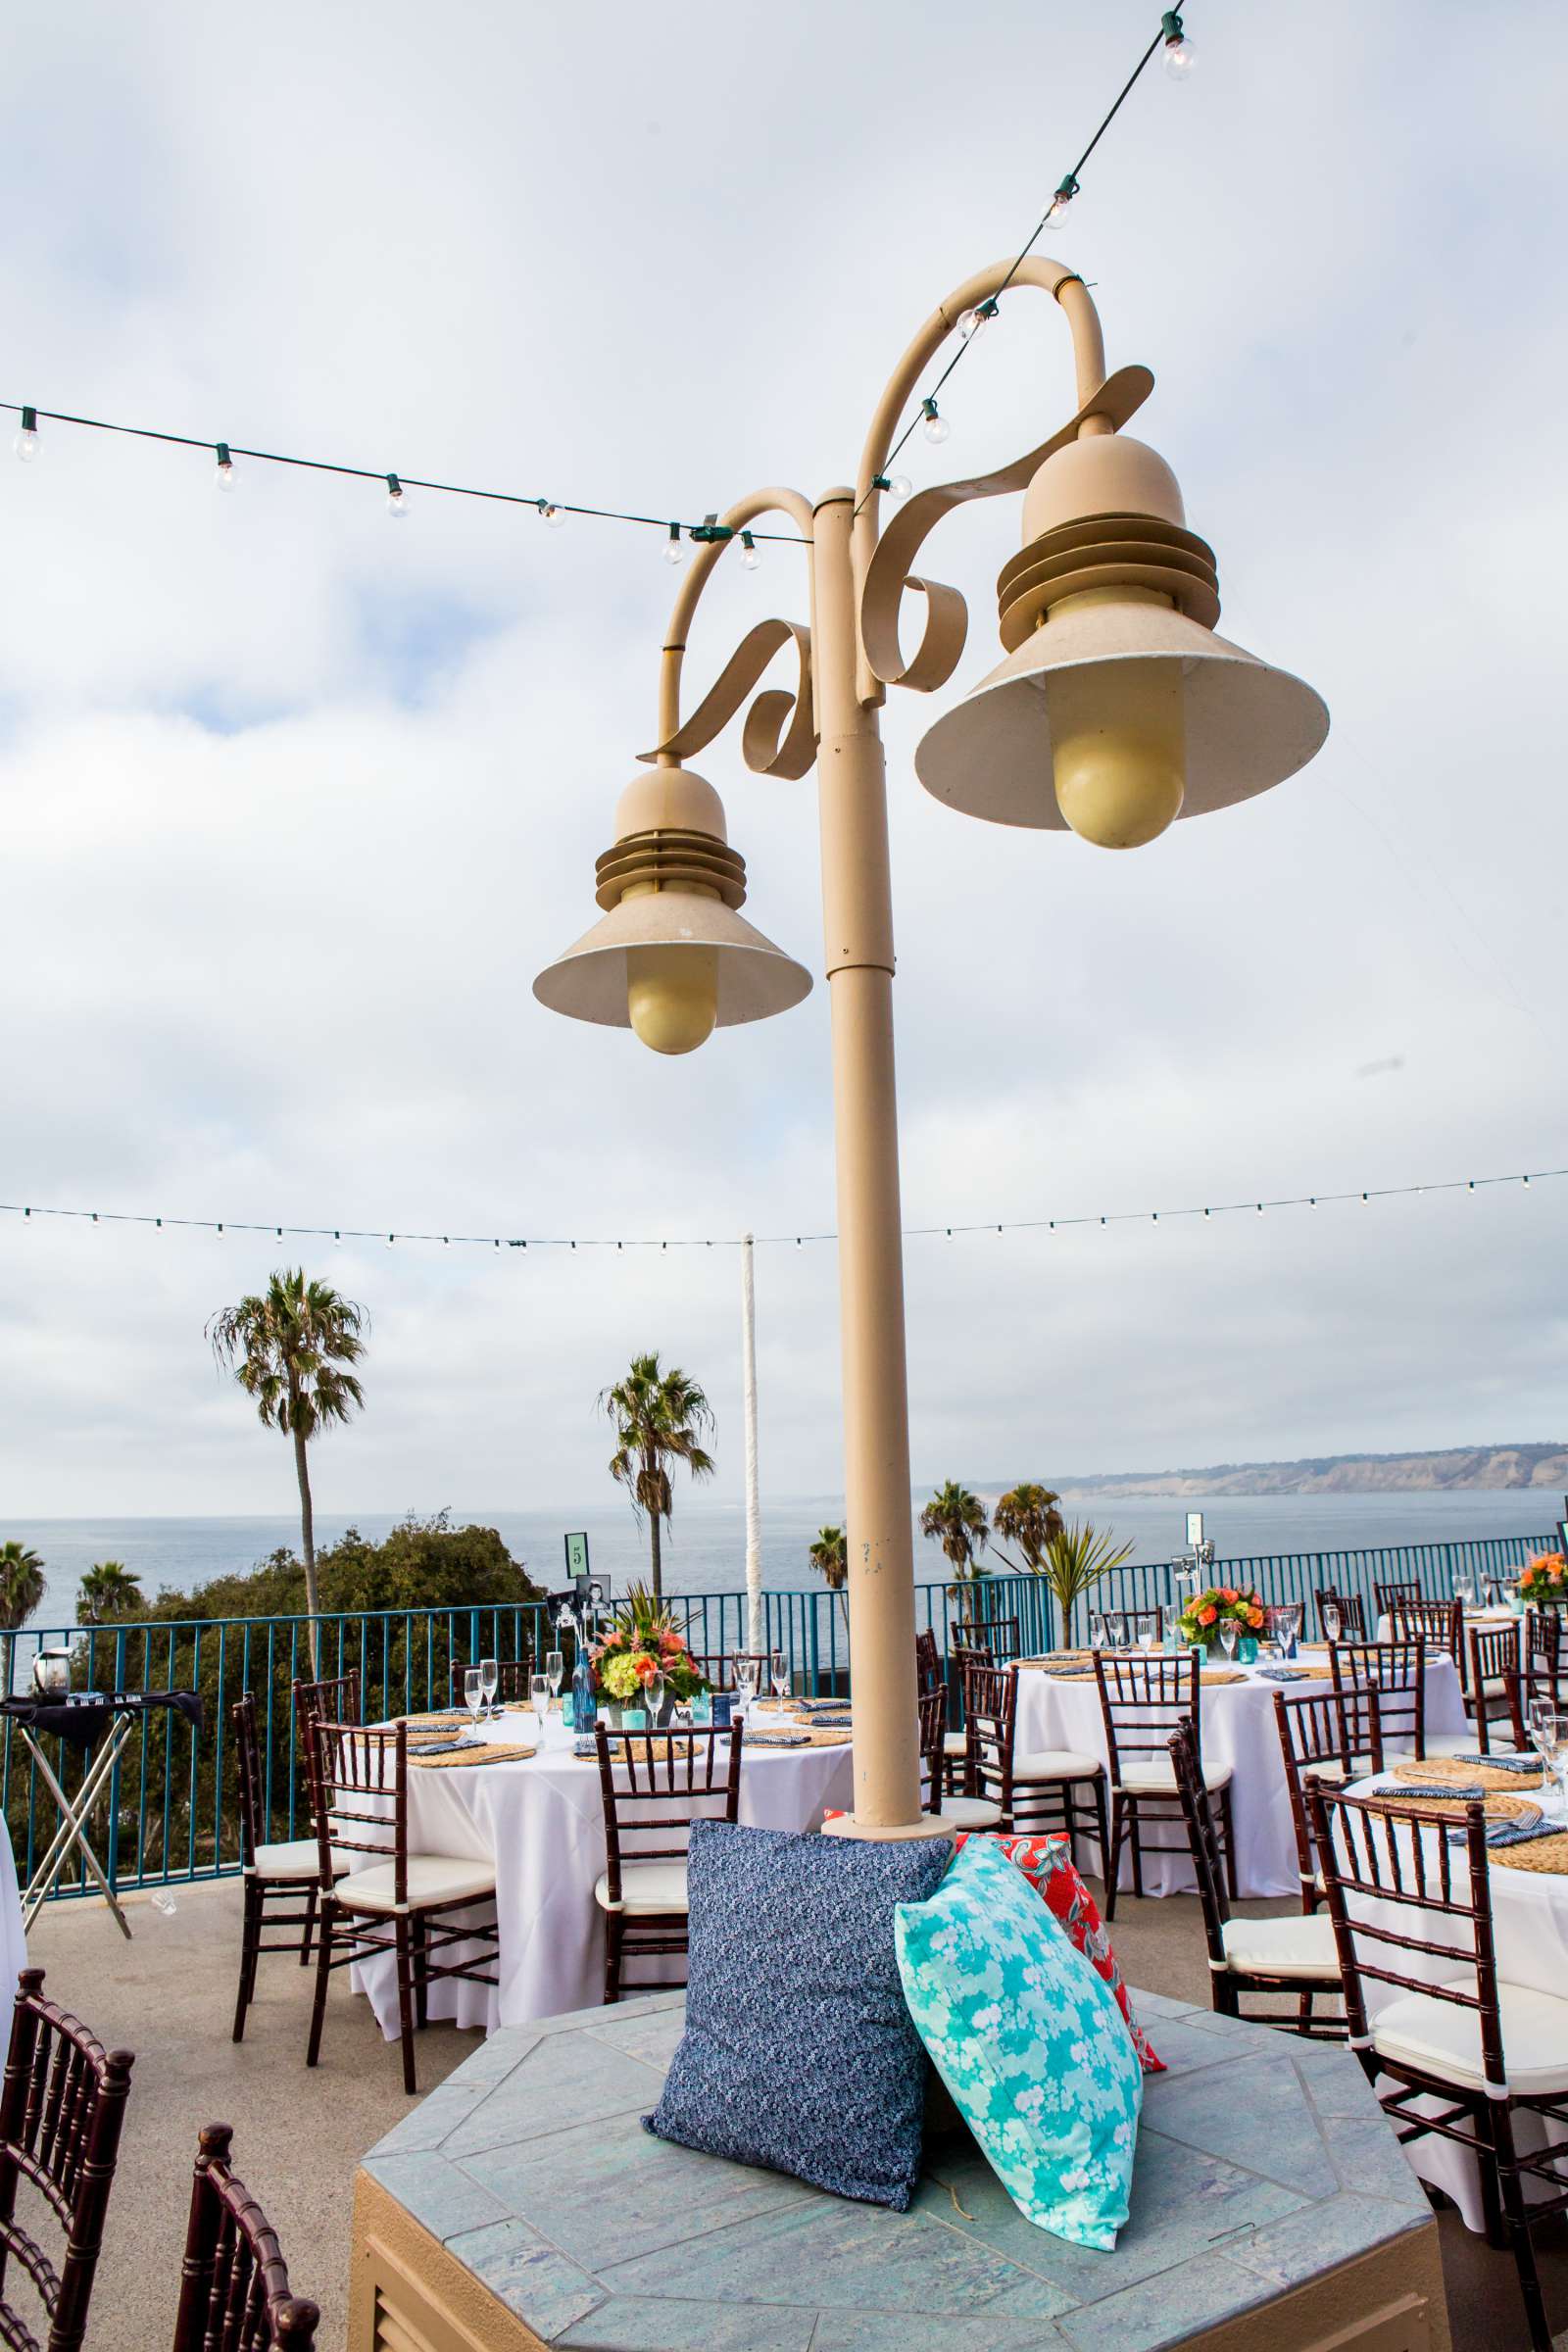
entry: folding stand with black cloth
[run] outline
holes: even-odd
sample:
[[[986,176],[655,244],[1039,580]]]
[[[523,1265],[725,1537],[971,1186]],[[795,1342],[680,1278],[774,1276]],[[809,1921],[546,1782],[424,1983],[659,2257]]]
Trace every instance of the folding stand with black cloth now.
[[[203,1720],[202,1700],[191,1690],[118,1693],[73,1701],[18,1697],[0,1699],[0,1716],[16,1720],[23,1740],[61,1815],[59,1828],[23,1896],[23,1928],[29,1931],[43,1903],[56,1888],[74,1846],[127,1939],[132,1931],[86,1835],[92,1807],[109,1785],[123,1748],[139,1721],[159,1708],[178,1713],[199,1733]],[[68,1794],[50,1764],[39,1736],[55,1736],[89,1752],[102,1740],[74,1795]]]

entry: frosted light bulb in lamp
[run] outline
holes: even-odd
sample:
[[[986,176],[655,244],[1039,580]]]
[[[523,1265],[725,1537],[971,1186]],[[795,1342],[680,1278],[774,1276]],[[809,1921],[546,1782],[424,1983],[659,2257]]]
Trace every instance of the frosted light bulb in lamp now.
[[[1166,73],[1174,80],[1183,81],[1190,75],[1196,63],[1195,44],[1185,32],[1180,12],[1167,11],[1162,18],[1164,35],[1163,62]]]
[[[1180,813],[1186,789],[1181,669],[1175,662],[1146,661],[1108,680],[1092,668],[1065,670],[1053,679],[1049,691],[1055,798],[1063,820],[1083,839],[1109,850],[1144,846],[1165,831]]]
[[[405,517],[408,510],[408,498],[399,478],[394,472],[386,475],[387,491],[387,509],[389,516],[396,519]]]
[[[557,505],[546,502],[540,502],[539,513],[546,525],[553,528],[560,528],[564,526],[567,518],[565,511]]]
[[[716,1022],[718,978],[716,948],[692,946],[653,946],[626,950],[627,1003],[630,1025],[641,1043],[658,1053],[674,1055],[693,1052],[709,1038]]]
[[[685,550],[680,527],[677,523],[670,522],[668,536],[664,550],[664,561],[672,566],[681,564],[685,559]]]
[[[217,462],[215,477],[215,485],[220,492],[229,493],[235,488],[236,474],[227,443],[218,443],[216,447]]]
[[[926,439],[933,444],[940,445],[950,437],[951,427],[947,419],[940,415],[934,398],[928,398],[922,402],[924,419],[922,428]]]
[[[761,559],[752,534],[744,529],[741,534],[742,545],[741,564],[744,568],[755,571],[760,566]]]
[[[24,463],[32,462],[39,444],[35,410],[29,407],[23,407],[21,427],[14,441],[14,451],[18,460]]]

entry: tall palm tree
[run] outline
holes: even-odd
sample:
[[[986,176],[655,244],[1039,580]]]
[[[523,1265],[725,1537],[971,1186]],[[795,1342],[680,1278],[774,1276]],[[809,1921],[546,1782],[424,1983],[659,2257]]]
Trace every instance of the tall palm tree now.
[[[677,1367],[664,1370],[656,1351],[635,1356],[623,1380],[602,1392],[597,1404],[613,1426],[617,1446],[609,1465],[612,1477],[626,1487],[638,1521],[647,1513],[650,1531],[652,1593],[662,1600],[662,1528],[672,1520],[673,1496],[667,1465],[683,1461],[694,1479],[711,1477],[715,1462],[700,1442],[704,1432],[713,1429],[714,1417],[704,1391]]]
[[[945,1481],[922,1510],[920,1524],[922,1535],[939,1542],[960,1584],[987,1572],[977,1566],[976,1554],[986,1546],[990,1532],[985,1508],[979,1498],[956,1481]]]
[[[262,1423],[291,1437],[299,1489],[310,1644],[314,1671],[318,1658],[318,1594],[312,1497],[307,1457],[309,1442],[326,1425],[345,1422],[364,1402],[360,1382],[349,1367],[362,1359],[368,1311],[327,1285],[307,1278],[303,1268],[272,1273],[266,1294],[247,1296],[210,1320],[206,1331],[220,1364],[233,1369],[238,1383],[254,1400]]]
[[[120,1561],[109,1560],[93,1565],[82,1577],[76,1597],[76,1623],[84,1627],[91,1627],[126,1617],[142,1606],[144,1597],[138,1577]]]
[[[846,1592],[848,1573],[847,1540],[845,1530],[838,1526],[823,1526],[809,1546],[808,1555],[810,1565],[821,1575],[828,1590],[839,1596],[840,1606],[848,1626],[848,1607]]]
[[[1043,1573],[1047,1545],[1063,1532],[1065,1523],[1056,1507],[1059,1494],[1038,1483],[1025,1481],[999,1497],[992,1514],[993,1533],[1017,1546],[1028,1572],[1037,1575]]]
[[[45,1570],[42,1558],[16,1539],[0,1542],[0,1627],[12,1631],[20,1629],[39,1606],[45,1592]]]

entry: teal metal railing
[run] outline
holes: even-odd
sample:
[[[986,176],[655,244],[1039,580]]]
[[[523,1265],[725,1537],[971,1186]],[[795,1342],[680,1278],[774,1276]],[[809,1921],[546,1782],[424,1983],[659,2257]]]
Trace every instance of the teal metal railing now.
[[[40,1647],[70,1646],[74,1687],[101,1690],[196,1689],[207,1710],[200,1734],[170,1712],[147,1716],[128,1744],[95,1825],[94,1843],[113,1885],[123,1887],[222,1876],[240,1867],[230,1711],[243,1690],[256,1695],[270,1839],[305,1835],[309,1815],[291,1684],[310,1675],[309,1621],[303,1616],[213,1620],[138,1621],[93,1629],[30,1627],[5,1636],[9,1689],[28,1689],[32,1658]],[[450,1700],[452,1667],[486,1655],[541,1657],[555,1639],[542,1602],[439,1609],[329,1613],[319,1619],[321,1675],[360,1671],[367,1719],[432,1709]],[[1256,1588],[1266,1601],[1302,1600],[1311,1620],[1312,1592],[1323,1586],[1360,1594],[1371,1609],[1377,1584],[1416,1582],[1425,1594],[1447,1596],[1457,1574],[1503,1575],[1556,1541],[1544,1535],[1278,1554],[1215,1561],[1212,1582]],[[1055,1647],[1059,1632],[1053,1594],[1039,1579],[1006,1574],[956,1587],[935,1582],[916,1586],[916,1621],[949,1656],[965,1618],[1016,1622],[1019,1649],[1036,1655]],[[764,1645],[786,1654],[794,1687],[810,1694],[848,1690],[848,1618],[843,1596],[819,1589],[764,1592]],[[24,1885],[55,1832],[55,1806],[8,1718],[0,1741],[0,1801]],[[716,1659],[748,1644],[748,1595],[738,1591],[670,1596],[694,1652]],[[1114,1570],[1098,1591],[1107,1604],[1135,1609],[1172,1602],[1174,1563],[1138,1563]],[[52,1741],[50,1763],[68,1789],[79,1786],[84,1765],[78,1752]],[[95,1891],[79,1864],[58,1890],[68,1896]]]

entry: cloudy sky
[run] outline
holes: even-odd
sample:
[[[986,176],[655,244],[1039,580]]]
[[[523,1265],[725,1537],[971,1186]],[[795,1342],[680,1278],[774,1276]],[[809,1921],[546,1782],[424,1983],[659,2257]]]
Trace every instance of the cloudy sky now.
[[[944,1226],[1464,1178],[1566,1162],[1561,679],[1561,11],[1322,0],[1307,12],[1194,0],[1200,69],[1185,89],[1152,70],[1096,157],[1056,251],[1095,283],[1112,365],[1147,362],[1158,380],[1137,428],[1176,466],[1192,524],[1216,546],[1227,633],[1313,681],[1335,714],[1327,752],[1284,789],[1123,857],[954,816],[915,784],[911,748],[948,697],[896,696],[887,713],[900,963],[897,986],[906,1221]],[[48,425],[32,466],[0,454],[0,842],[4,860],[0,1194],[8,1202],[395,1229],[608,1238],[810,1234],[834,1222],[826,996],[675,1063],[538,1008],[532,975],[590,920],[592,862],[652,725],[657,652],[672,584],[657,534],[417,494],[396,526],[376,486],[252,466],[224,499],[204,454]],[[2,397],[353,464],[692,517],[768,480],[817,490],[852,473],[871,404],[912,329],[954,282],[1021,242],[1158,17],[1127,0],[621,5],[273,6],[241,19],[161,0],[127,11],[89,1],[14,17],[0,113]],[[907,1245],[914,1472],[986,1477],[1563,1435],[1567,1182],[1380,1204]],[[740,1474],[736,1254],[326,1247],[306,1257],[371,1310],[367,1417],[318,1473],[325,1508],[567,1504],[604,1490],[594,1395],[639,1347],[658,1346],[710,1387],[727,1483]],[[204,1352],[203,1321],[295,1252],[270,1240],[0,1219],[0,1513],[287,1510],[288,1460]],[[786,1243],[758,1252],[764,1484],[815,1494],[840,1479],[834,1250]],[[1020,294],[952,384],[948,448],[910,447],[917,481],[993,466],[1044,436],[1071,405],[1067,339],[1054,305]],[[734,731],[707,754],[766,932],[820,967],[814,789],[748,775]],[[1017,542],[1018,507],[993,503],[946,524],[927,561],[971,599],[964,686],[993,664],[993,576]],[[704,608],[691,668],[705,682],[755,618],[806,612],[800,559],[778,547],[753,576],[726,563]]]

